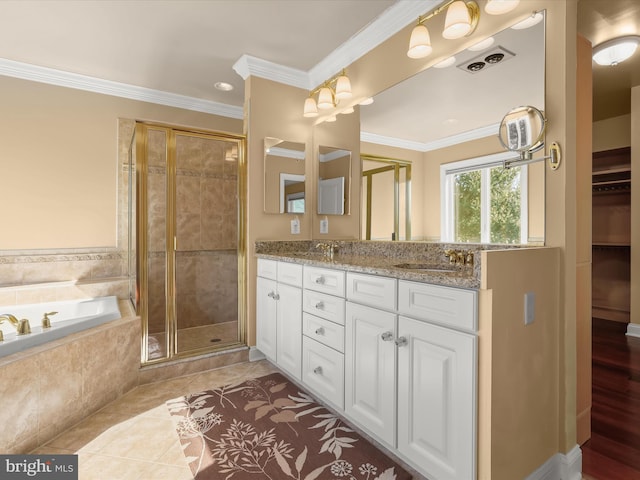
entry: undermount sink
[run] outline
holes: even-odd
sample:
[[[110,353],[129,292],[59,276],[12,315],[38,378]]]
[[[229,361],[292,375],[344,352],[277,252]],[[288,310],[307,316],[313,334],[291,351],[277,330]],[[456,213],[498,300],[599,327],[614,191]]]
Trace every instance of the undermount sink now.
[[[445,265],[430,264],[418,263],[401,263],[394,265],[394,267],[402,269],[420,272],[439,272],[443,273],[450,272],[457,272],[461,270]]]

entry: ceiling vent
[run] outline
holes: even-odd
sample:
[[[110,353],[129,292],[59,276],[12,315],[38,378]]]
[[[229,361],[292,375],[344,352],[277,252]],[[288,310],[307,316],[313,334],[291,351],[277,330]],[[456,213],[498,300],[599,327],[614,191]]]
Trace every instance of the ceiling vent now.
[[[459,68],[470,73],[477,73],[485,70],[495,65],[502,63],[515,56],[515,54],[501,46],[496,46],[456,66]]]

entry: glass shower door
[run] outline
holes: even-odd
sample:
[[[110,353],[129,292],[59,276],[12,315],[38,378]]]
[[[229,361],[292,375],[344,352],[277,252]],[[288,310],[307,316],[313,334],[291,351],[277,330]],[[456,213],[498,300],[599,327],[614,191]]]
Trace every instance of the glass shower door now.
[[[177,133],[175,137],[176,192],[175,225],[175,251],[177,354],[182,355],[238,342],[238,197],[238,144],[219,138],[191,133]]]

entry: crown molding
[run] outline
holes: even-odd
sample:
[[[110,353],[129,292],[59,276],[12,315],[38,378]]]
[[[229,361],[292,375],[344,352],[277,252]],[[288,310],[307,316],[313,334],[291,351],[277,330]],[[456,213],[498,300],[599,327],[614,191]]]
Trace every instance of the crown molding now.
[[[427,152],[490,136],[497,135],[500,123],[490,125],[473,130],[454,135],[430,142],[419,142],[390,137],[361,131],[360,140],[364,142],[395,147],[422,152]]]
[[[349,39],[307,72],[278,64],[245,54],[234,64],[233,69],[245,80],[250,76],[255,76],[303,89],[311,90],[328,78],[345,68],[382,43],[415,20],[421,15],[436,8],[442,0],[401,0],[390,7],[372,22]]]
[[[301,70],[285,66],[245,54],[244,53],[236,62],[233,66],[234,71],[240,75],[245,81],[249,76],[254,76],[307,90],[311,88],[309,82],[309,77],[307,73]]]
[[[86,91],[179,108],[238,119],[243,119],[243,108],[207,100],[131,85],[45,67],[38,66],[0,58],[0,75]]]
[[[313,67],[309,72],[309,90],[313,88],[354,62],[404,28],[412,22],[417,21],[418,17],[436,8],[443,0],[399,0],[368,25],[353,36]]]

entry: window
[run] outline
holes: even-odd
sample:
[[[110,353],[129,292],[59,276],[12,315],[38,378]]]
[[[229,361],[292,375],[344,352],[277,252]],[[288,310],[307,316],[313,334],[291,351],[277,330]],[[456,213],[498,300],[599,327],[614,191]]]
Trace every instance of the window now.
[[[527,165],[506,169],[501,165],[504,160],[513,158],[513,153],[508,152],[441,165],[441,221],[442,241],[478,243],[527,243],[528,236],[527,173]]]
[[[287,208],[286,213],[304,213],[305,207],[305,192],[295,192],[297,193],[287,194]]]

